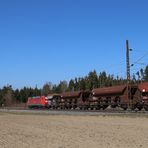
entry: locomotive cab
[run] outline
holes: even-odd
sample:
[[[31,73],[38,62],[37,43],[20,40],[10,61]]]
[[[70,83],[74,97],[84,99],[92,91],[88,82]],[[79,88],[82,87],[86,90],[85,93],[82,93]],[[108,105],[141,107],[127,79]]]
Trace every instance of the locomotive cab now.
[[[29,97],[27,103],[28,108],[45,108],[49,105],[48,104],[47,100],[45,96],[35,96],[33,97]]]

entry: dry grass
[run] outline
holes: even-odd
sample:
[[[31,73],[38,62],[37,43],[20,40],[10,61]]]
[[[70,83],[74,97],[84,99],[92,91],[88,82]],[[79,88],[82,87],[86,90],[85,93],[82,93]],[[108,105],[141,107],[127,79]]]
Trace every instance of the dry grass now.
[[[139,147],[148,148],[148,118],[138,118],[140,117],[132,118],[128,117],[104,116],[69,116],[57,115],[53,116],[47,115],[49,116],[37,115],[20,115],[4,113],[0,113],[0,148],[129,148],[141,148]]]

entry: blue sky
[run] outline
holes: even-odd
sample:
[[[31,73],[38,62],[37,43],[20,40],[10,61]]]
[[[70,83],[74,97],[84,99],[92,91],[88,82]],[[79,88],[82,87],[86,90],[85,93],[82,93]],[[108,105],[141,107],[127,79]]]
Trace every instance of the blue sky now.
[[[0,87],[10,83],[15,88],[20,88],[24,86],[41,87],[46,82],[50,81],[53,83],[57,83],[61,80],[68,80],[75,77],[84,76],[91,70],[96,69],[98,73],[104,70],[111,74],[125,76],[125,40],[128,39],[130,47],[135,51],[130,53],[132,63],[134,62],[148,52],[148,0],[0,0]],[[144,65],[136,65],[131,69],[131,73],[135,73],[140,67],[144,67]],[[139,62],[148,64],[148,56],[146,56]]]

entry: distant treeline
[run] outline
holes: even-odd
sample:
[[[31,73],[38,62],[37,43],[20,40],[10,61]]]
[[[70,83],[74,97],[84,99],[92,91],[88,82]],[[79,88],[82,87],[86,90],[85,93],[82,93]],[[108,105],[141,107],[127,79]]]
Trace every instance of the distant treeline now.
[[[68,82],[64,80],[65,81],[60,81],[60,83],[56,85],[57,84],[53,84],[50,82],[45,83],[41,89],[37,88],[25,87],[22,89],[16,89],[14,90],[11,85],[4,86],[1,90],[0,88],[0,106],[10,106],[14,104],[22,103],[26,103],[28,97],[44,95],[47,95],[51,93],[60,93],[68,91],[88,90],[92,90],[94,88],[104,87],[117,85],[126,84],[126,79],[121,77],[108,74],[104,71],[97,74],[96,70],[90,72],[84,77],[80,77],[72,79]],[[142,82],[148,81],[148,65],[143,69],[142,69],[135,74],[134,73],[131,77],[131,83],[134,84]]]

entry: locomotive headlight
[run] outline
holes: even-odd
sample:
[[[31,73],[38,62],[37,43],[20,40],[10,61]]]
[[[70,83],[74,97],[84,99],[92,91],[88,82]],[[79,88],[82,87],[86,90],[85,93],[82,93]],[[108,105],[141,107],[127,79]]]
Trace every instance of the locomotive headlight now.
[[[143,89],[142,92],[145,92],[145,89]]]

